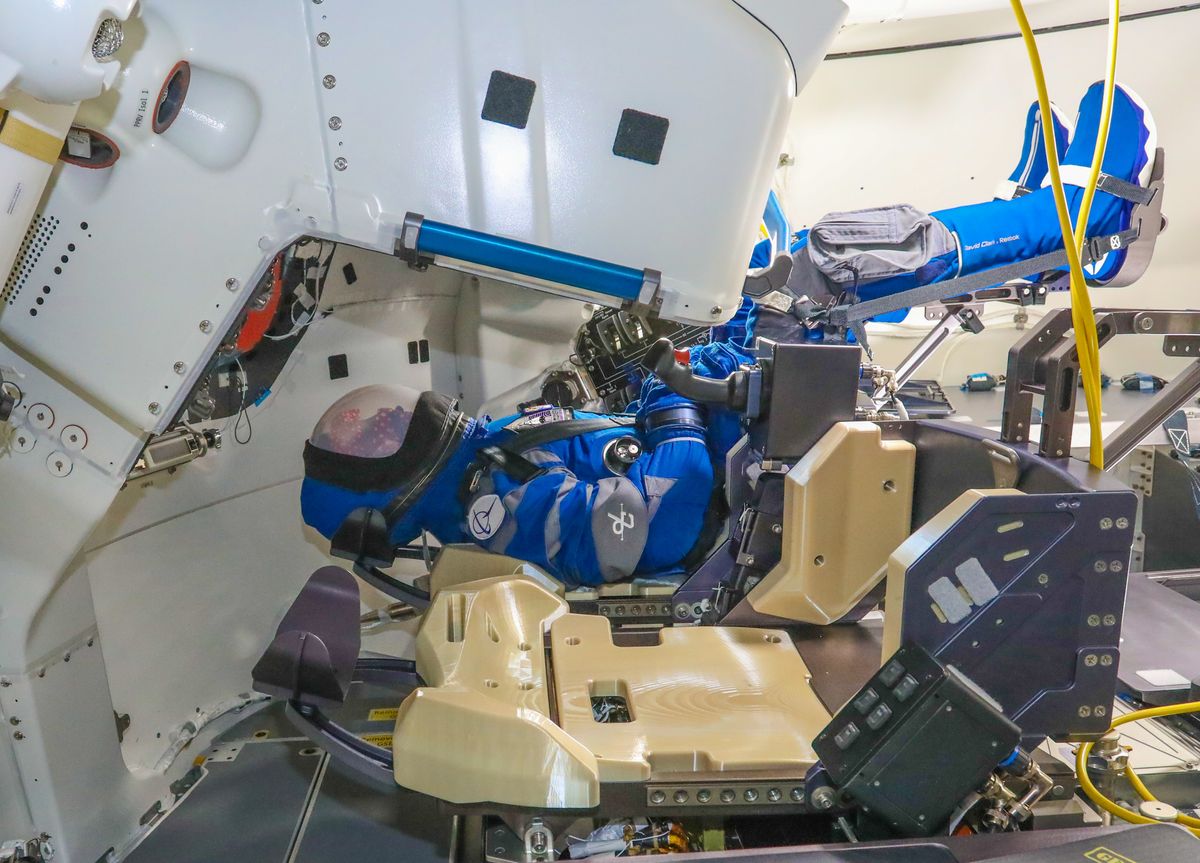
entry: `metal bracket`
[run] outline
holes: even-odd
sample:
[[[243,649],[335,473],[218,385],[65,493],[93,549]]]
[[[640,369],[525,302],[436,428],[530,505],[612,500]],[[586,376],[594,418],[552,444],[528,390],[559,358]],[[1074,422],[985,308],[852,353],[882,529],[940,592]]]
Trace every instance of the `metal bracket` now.
[[[421,255],[418,250],[418,240],[424,221],[424,216],[409,211],[402,222],[400,234],[395,241],[394,254],[407,263],[410,268],[420,271],[425,271],[433,261],[433,257]]]

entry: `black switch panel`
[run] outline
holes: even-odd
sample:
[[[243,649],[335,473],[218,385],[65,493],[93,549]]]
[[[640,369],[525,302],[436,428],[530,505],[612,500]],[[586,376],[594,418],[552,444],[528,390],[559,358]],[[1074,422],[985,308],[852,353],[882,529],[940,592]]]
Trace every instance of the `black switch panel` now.
[[[964,797],[981,786],[990,773],[1018,746],[1021,731],[986,693],[952,667],[944,665],[919,646],[905,646],[842,708],[814,742],[814,748],[831,779],[844,794],[872,811],[898,833],[916,836],[930,835],[942,827]]]

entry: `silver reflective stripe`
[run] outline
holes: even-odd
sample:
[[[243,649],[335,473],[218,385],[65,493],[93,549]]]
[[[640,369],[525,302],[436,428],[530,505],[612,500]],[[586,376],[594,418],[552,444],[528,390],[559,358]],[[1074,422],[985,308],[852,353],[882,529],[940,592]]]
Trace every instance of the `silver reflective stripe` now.
[[[631,575],[636,568],[644,550],[648,534],[648,515],[645,501],[635,485],[627,477],[612,477],[598,481],[592,505],[591,527],[600,574],[605,581],[618,581]]]
[[[512,490],[502,499],[505,511],[504,522],[492,538],[484,543],[485,547],[490,551],[500,554],[506,554],[509,545],[516,535],[518,522],[516,514],[526,492],[527,486],[522,485]]]
[[[644,476],[643,480],[648,501],[648,519],[652,523],[661,505],[662,499],[678,481],[673,478],[654,476]]]
[[[662,442],[656,445],[655,449],[671,444],[683,442],[698,443],[702,445],[706,445],[706,441],[704,439],[697,437],[675,437]]]
[[[536,448],[527,451],[522,454],[528,461],[538,466],[559,465],[563,464],[562,459],[547,450]]]
[[[579,481],[573,476],[567,475],[557,490],[554,501],[548,514],[544,528],[544,540],[546,559],[552,562],[561,550],[561,507],[565,498],[577,487]]]

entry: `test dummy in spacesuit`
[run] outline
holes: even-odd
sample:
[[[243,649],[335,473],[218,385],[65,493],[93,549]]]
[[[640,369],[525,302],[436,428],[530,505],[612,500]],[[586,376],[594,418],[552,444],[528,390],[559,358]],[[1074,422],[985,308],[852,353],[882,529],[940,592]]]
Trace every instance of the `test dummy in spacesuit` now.
[[[661,575],[679,571],[692,552],[701,553],[711,539],[712,500],[728,449],[741,437],[741,417],[723,409],[695,405],[651,376],[628,414],[606,416],[543,406],[497,420],[465,417],[448,396],[383,386],[361,388],[340,399],[321,417],[306,447],[301,503],[304,521],[331,539],[351,514],[369,507],[386,515],[392,544],[404,546],[426,530],[444,544],[474,542],[486,549],[535,563],[568,585],[595,585],[639,575]],[[693,373],[722,379],[750,359],[747,350],[753,338],[754,308],[748,301],[713,343],[689,349]]]

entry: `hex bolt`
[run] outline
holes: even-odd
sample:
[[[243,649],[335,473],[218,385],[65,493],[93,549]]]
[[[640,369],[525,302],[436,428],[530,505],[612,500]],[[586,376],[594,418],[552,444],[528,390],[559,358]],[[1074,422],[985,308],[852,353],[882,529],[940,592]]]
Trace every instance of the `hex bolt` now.
[[[210,320],[204,319],[199,324],[199,328],[201,332],[207,334],[212,332],[213,326]]]
[[[330,34],[326,32],[320,32],[315,39],[318,46],[325,47],[329,45],[331,40],[330,38]]]
[[[337,157],[334,162],[334,166],[336,170],[341,171],[345,171],[348,166],[348,160],[344,157]]]
[[[161,405],[157,402],[151,402],[148,406],[149,412],[153,415],[158,415],[161,411]]]
[[[235,292],[240,288],[240,283],[238,279],[231,277],[225,281],[225,286],[230,292]]]
[[[333,89],[336,85],[336,77],[332,74],[323,76],[322,82],[325,89]]]
[[[329,129],[336,131],[342,127],[342,119],[338,116],[331,116],[328,122]]]
[[[178,361],[174,363],[173,368],[176,374],[183,375],[186,370],[186,365],[182,361]]]

